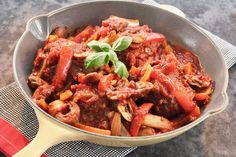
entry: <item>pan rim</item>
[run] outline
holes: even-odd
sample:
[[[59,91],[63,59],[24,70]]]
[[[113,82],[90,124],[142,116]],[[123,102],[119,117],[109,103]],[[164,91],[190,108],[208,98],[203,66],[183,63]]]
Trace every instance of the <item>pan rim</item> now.
[[[223,87],[221,91],[220,90],[220,94],[223,94],[227,96],[226,89],[227,91],[228,81],[228,69],[227,69],[225,61],[222,54],[219,49],[214,42],[210,39],[206,33],[202,31],[199,27],[190,21],[173,13],[170,12],[156,6],[154,6],[137,2],[131,1],[117,0],[119,1],[106,0],[103,0],[99,1],[90,1],[78,3],[63,7],[50,12],[46,14],[42,14],[37,16],[32,17],[27,23],[26,25],[26,29],[18,41],[14,51],[13,60],[13,71],[14,77],[17,83],[20,88],[21,92],[33,108],[38,110],[43,114],[54,121],[56,125],[61,124],[66,127],[66,128],[75,130],[92,136],[96,136],[102,138],[112,139],[124,141],[128,141],[132,140],[132,141],[156,139],[160,138],[173,137],[174,135],[178,135],[190,129],[206,119],[208,117],[211,115],[211,112],[209,111],[200,116],[199,118],[192,122],[177,129],[165,133],[148,136],[127,137],[121,136],[115,136],[103,135],[91,132],[81,129],[72,126],[62,122],[55,118],[50,115],[44,111],[33,102],[32,98],[29,97],[24,90],[18,78],[16,70],[16,57],[19,47],[27,33],[31,33],[29,31],[30,24],[33,20],[43,16],[48,17],[50,17],[58,13],[60,13],[64,11],[81,5],[86,5],[91,3],[112,2],[132,3],[137,5],[144,6],[157,9],[160,9],[167,14],[173,14],[176,18],[180,18],[184,22],[188,24],[195,29],[209,40],[214,47],[216,51],[220,56],[220,60],[222,61],[223,65],[222,69],[224,73],[225,77],[225,79]],[[228,104],[227,99],[226,101],[226,107]],[[217,110],[222,110],[225,108],[221,108]]]

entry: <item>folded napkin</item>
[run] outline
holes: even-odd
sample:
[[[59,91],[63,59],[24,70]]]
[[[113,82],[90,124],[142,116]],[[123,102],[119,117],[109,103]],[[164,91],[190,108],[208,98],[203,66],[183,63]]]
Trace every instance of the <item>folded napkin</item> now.
[[[0,89],[0,116],[9,122],[14,126],[21,132],[30,140],[34,138],[37,132],[38,128],[38,124],[36,116],[33,109],[26,100],[21,93],[19,88],[17,86],[15,82],[9,85]],[[126,155],[135,149],[135,147],[129,148],[125,148],[109,147],[98,145],[84,141],[76,141],[72,142],[67,142],[56,145],[48,149],[46,153],[49,157],[68,157],[81,156],[85,157],[94,156],[107,156],[122,157]],[[230,68],[236,61],[236,47],[205,30],[204,30],[209,36],[216,44],[221,51],[225,58],[228,68]],[[145,4],[146,3],[157,5],[154,1],[149,0],[145,0]]]
[[[219,49],[223,55],[227,66],[228,68],[228,69],[233,66],[236,62],[236,47],[231,44],[228,42],[222,39],[208,31],[202,28],[201,28],[213,41]]]

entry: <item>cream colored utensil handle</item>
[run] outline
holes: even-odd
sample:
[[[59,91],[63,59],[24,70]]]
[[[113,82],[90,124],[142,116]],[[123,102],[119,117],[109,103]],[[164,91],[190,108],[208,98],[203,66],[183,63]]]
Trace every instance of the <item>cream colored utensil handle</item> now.
[[[14,157],[39,157],[50,147],[56,144],[67,141],[82,139],[82,135],[77,132],[76,132],[71,129],[66,128],[57,124],[55,124],[56,122],[51,119],[52,118],[47,117],[43,114],[38,111],[35,111],[38,118],[39,124],[39,129],[37,134],[33,141],[29,143],[29,144],[16,154],[15,153]]]

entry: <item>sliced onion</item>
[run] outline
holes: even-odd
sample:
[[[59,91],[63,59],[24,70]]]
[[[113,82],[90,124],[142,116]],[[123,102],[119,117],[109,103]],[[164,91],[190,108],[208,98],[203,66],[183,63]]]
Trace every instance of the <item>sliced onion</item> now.
[[[149,114],[147,115],[146,115],[142,124],[143,125],[158,129],[172,130],[172,126],[170,121],[167,119],[163,117],[155,115]],[[131,122],[133,117],[133,111],[132,111],[129,109],[128,108],[129,105],[126,105],[118,104],[117,107],[118,110],[121,114],[123,118],[129,122]]]
[[[121,136],[130,136],[130,133],[129,132],[121,122]]]
[[[111,134],[115,136],[120,136],[121,134],[121,115],[119,113],[115,112],[111,123]]]
[[[131,107],[129,106],[131,105],[127,105],[119,104],[118,103],[117,108],[119,112],[122,116],[123,118],[129,122],[131,122],[133,117],[132,114],[133,116],[133,111]]]
[[[143,125],[158,129],[172,130],[172,126],[170,121],[167,119],[163,117],[150,114],[146,115],[148,116],[145,116],[143,123]]]

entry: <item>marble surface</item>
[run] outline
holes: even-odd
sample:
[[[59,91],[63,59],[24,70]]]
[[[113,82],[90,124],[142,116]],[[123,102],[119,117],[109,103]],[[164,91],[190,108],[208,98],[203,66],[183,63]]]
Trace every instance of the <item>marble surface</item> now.
[[[236,156],[236,85],[235,87],[236,79],[236,65],[229,70],[229,84],[227,92],[230,100],[229,105],[224,112],[209,118],[199,125],[184,134],[166,142],[149,146],[140,147],[128,155],[128,157],[155,156],[166,156],[175,157],[179,156],[208,157],[220,157],[224,156],[231,157]],[[0,88],[14,81],[12,71],[12,57],[15,45],[17,41],[23,32],[28,19],[36,15],[48,12],[66,5],[78,2],[77,0],[16,0],[0,0],[0,75],[1,73],[0,82]],[[236,45],[236,0],[216,0],[212,1],[208,0],[197,0],[199,1],[191,0],[156,0],[160,3],[164,3],[173,5],[181,9],[187,16],[191,20],[233,44]]]

